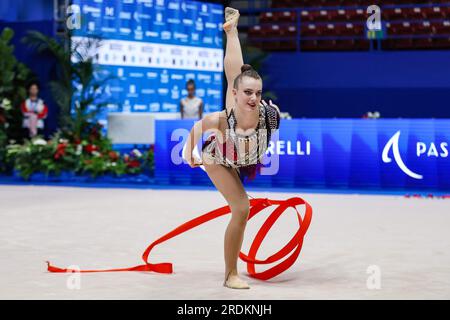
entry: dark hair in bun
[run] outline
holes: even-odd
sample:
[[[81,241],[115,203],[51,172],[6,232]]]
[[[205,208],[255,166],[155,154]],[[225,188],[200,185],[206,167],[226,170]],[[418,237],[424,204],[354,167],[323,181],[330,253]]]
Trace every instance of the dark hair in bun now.
[[[241,69],[241,73],[243,73],[247,71],[253,70],[253,67],[252,66],[248,64],[243,64],[245,65],[242,65]]]
[[[248,64],[244,64],[241,68],[241,74],[236,77],[234,81],[233,86],[236,90],[237,89],[239,84],[242,80],[242,78],[246,77],[250,77],[257,80],[262,80],[262,79],[256,70],[254,70],[252,66]]]

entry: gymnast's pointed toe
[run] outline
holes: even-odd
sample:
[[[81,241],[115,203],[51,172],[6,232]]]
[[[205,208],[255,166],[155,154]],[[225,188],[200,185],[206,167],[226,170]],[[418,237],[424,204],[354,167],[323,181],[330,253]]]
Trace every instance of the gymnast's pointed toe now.
[[[225,22],[223,25],[223,31],[228,32],[233,29],[237,27],[240,14],[238,10],[230,7],[226,7],[225,10]]]
[[[223,285],[228,288],[235,289],[250,289],[250,287],[247,282],[241,279],[236,275],[232,276],[230,276],[224,283]]]

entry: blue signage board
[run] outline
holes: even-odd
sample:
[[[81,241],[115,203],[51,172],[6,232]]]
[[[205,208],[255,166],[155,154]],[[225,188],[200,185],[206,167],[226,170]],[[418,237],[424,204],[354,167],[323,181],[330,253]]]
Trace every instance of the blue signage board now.
[[[222,97],[223,50],[223,5],[195,1],[175,0],[74,0],[71,9],[70,22],[74,26],[72,39],[74,43],[81,43],[92,37],[98,37],[102,39],[94,55],[96,64],[101,67],[101,74],[113,77],[102,90],[102,99],[109,101],[104,113],[100,115],[100,122],[106,126],[107,112],[179,112],[179,100],[187,95],[185,85],[188,80],[192,79],[196,82],[197,96],[203,99],[205,112],[221,111]],[[81,17],[79,25],[75,25],[77,15]]]
[[[450,190],[450,120],[416,119],[380,119],[376,120],[354,119],[295,119],[281,121],[280,130],[273,137],[266,154],[264,169],[250,185],[258,186],[296,188],[311,187],[359,189]],[[156,124],[155,161],[155,181],[160,184],[199,185],[210,185],[209,178],[201,168],[191,169],[180,156],[186,138],[194,122],[185,120],[172,121],[158,120]]]

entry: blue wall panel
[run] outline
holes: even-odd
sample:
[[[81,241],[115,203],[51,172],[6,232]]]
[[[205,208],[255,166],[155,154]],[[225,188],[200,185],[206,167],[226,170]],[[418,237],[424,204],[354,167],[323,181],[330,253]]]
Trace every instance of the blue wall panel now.
[[[450,190],[450,120],[405,119],[401,120],[323,119],[297,120],[282,120],[278,136],[274,135],[266,156],[272,159],[267,166],[267,170],[272,169],[273,174],[260,175],[249,184],[256,186],[277,187],[319,187],[352,189]],[[158,184],[211,185],[205,171],[199,168],[192,169],[185,163],[181,162],[181,150],[193,121],[170,121],[158,120],[156,124],[155,165],[155,177]]]

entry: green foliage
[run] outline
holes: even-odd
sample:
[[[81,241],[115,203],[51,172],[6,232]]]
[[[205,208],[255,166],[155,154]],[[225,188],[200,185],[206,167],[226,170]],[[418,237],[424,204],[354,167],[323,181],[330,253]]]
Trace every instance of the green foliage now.
[[[26,82],[30,76],[30,72],[28,68],[17,60],[14,55],[14,46],[9,43],[14,36],[14,31],[9,28],[4,28],[0,34],[0,125],[0,174],[8,171],[8,164],[6,161],[6,148],[7,144],[10,139],[21,140],[22,124],[22,114],[20,110],[20,103],[26,98]]]
[[[94,178],[102,175],[109,174],[116,176],[120,176],[126,174],[138,174],[149,170],[149,166],[153,171],[153,148],[143,154],[137,150],[133,150],[130,155],[126,154],[122,155],[112,149],[111,141],[100,134],[100,126],[97,124],[90,127],[87,133],[83,133],[83,139],[81,140],[76,137],[70,132],[59,131],[47,142],[40,137],[36,137],[22,145],[16,144],[8,146],[7,151],[8,160],[14,164],[14,168],[18,171],[21,177],[27,180],[34,173],[44,173],[47,175],[58,175],[62,172],[72,172],[79,175],[89,175]]]
[[[48,143],[40,137],[36,137],[35,139],[27,141],[23,144],[12,144],[7,147],[7,159],[14,163],[15,169],[19,171],[22,177],[26,179],[34,172],[42,172],[47,174],[55,172],[58,172],[58,167],[51,161],[53,154],[53,147],[51,143]]]

